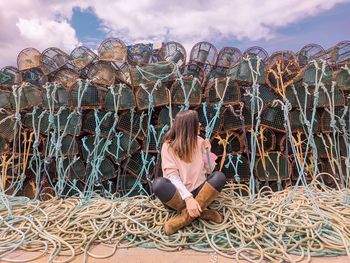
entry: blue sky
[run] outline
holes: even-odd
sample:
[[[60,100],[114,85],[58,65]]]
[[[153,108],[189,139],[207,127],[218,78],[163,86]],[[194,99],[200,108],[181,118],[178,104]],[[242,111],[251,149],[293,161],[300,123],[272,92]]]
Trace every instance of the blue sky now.
[[[34,47],[41,51],[51,46],[60,48],[69,54],[77,46],[84,45],[96,51],[100,42],[111,36],[119,38],[128,45],[141,42],[150,43],[159,43],[172,40],[182,43],[188,52],[194,44],[200,41],[208,41],[212,43],[219,49],[225,46],[237,47],[242,51],[252,46],[260,46],[266,49],[269,53],[280,50],[291,50],[296,52],[308,43],[316,43],[327,49],[343,40],[350,40],[350,0],[286,0],[282,1],[270,0],[155,0],[35,0],[28,1],[19,0],[11,0],[3,4],[0,13],[1,30],[0,39],[0,68],[6,65],[16,65],[16,58],[18,53],[25,48]]]

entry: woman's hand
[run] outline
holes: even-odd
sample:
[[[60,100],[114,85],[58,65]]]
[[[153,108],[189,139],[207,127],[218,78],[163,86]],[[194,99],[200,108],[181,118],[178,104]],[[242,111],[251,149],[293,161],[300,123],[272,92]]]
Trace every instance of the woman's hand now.
[[[211,149],[211,144],[209,140],[207,139],[205,139],[202,143],[202,147],[204,154],[207,148],[210,153]]]
[[[199,217],[202,211],[202,210],[198,202],[192,197],[189,198],[185,200],[186,204],[186,207],[190,216],[193,217]]]

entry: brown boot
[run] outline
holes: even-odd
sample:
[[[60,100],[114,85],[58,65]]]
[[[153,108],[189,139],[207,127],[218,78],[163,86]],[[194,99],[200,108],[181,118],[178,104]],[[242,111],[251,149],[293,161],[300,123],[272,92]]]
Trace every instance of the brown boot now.
[[[203,210],[199,218],[208,221],[212,221],[217,224],[221,224],[223,222],[223,218],[221,214],[218,211],[210,209],[207,209]]]
[[[174,233],[180,229],[190,224],[195,218],[190,217],[189,213],[188,213],[187,209],[183,209],[180,215],[178,215],[170,219],[165,223],[164,230],[165,234],[170,235]],[[219,192],[212,186],[207,182],[205,182],[202,188],[199,192],[197,196],[195,198],[199,204],[202,210],[203,211],[214,200],[219,194]]]
[[[181,212],[186,206],[186,204],[184,200],[182,199],[180,194],[178,190],[177,189],[173,197],[167,202],[164,204],[175,210],[178,212]]]

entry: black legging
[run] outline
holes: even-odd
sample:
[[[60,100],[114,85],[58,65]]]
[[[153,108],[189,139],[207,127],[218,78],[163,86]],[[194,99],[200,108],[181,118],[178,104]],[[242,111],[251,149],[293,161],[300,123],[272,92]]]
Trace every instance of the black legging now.
[[[177,190],[175,186],[169,179],[163,177],[159,177],[154,180],[154,181],[152,185],[152,189],[156,196],[164,203],[168,202],[174,195],[176,191]],[[224,186],[226,182],[226,177],[223,172],[217,171],[207,177],[206,181],[218,191],[220,192]],[[191,192],[194,197],[198,194],[202,187],[203,187],[204,183],[201,184],[201,185]]]

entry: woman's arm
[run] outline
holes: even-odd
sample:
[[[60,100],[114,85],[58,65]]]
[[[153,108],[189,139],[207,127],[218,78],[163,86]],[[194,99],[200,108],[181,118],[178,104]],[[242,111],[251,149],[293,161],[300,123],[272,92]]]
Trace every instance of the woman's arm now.
[[[215,159],[216,161],[217,157],[214,153],[211,152],[211,144],[209,140],[207,139],[206,139],[202,141],[202,154],[204,165],[204,167],[206,171],[206,173],[212,173],[215,168],[216,164]],[[209,161],[208,159],[207,150],[209,154]],[[210,166],[209,164],[210,161]],[[211,170],[210,168],[211,166]]]
[[[181,196],[181,197],[184,201],[186,198],[193,196],[192,195],[185,186],[181,180],[179,176],[180,175],[171,175],[167,177],[175,186],[179,192]]]

